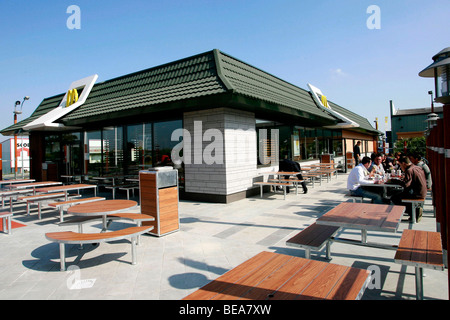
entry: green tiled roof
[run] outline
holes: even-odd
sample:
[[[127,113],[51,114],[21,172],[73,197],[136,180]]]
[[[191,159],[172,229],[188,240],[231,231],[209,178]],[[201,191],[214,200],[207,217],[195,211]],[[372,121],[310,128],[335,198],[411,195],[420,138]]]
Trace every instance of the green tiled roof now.
[[[335,120],[335,118],[318,108],[312,98],[309,92],[291,84],[274,76],[230,56],[220,52],[220,66],[223,74],[230,84],[235,92],[240,94],[272,103],[288,107],[330,120]]]
[[[147,107],[158,104],[226,92],[226,88],[218,79],[213,52],[204,54],[181,60],[169,64],[127,75],[97,84],[93,88],[86,101],[82,106],[64,117],[63,121],[82,119],[118,111],[125,111],[129,109]]]
[[[0,131],[4,135],[12,135],[26,125],[57,107],[58,107],[65,94],[60,94],[55,96],[44,99],[41,103],[31,115],[31,116],[19,122]]]
[[[148,112],[155,110],[162,110],[160,106],[183,101],[190,101],[207,97],[218,97],[224,94],[246,97],[253,101],[261,101],[269,105],[278,107],[283,112],[290,110],[299,117],[329,123],[337,123],[337,119],[316,105],[309,92],[250,65],[218,50],[214,50],[170,63],[95,84],[85,103],[57,121],[70,125],[82,125],[104,119],[120,118],[137,110]],[[2,130],[3,134],[17,130],[56,107],[65,95],[61,94],[44,100],[30,117],[15,125]],[[333,108],[360,124],[362,129],[373,130],[367,120],[334,104],[330,103]],[[239,107],[238,103],[233,107]]]

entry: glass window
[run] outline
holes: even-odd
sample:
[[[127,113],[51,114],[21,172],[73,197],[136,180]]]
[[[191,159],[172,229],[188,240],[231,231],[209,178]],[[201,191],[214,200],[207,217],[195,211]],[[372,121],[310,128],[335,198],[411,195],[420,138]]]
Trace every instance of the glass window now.
[[[153,166],[166,165],[172,165],[171,160],[171,154],[172,150],[180,141],[172,141],[171,137],[174,130],[182,128],[182,120],[174,120],[176,121],[171,121],[154,123],[154,137],[153,160]]]
[[[81,133],[79,132],[72,133],[62,134],[62,143],[64,155],[64,168],[63,173],[71,175],[77,175],[82,174],[83,170],[83,159],[81,145]]]
[[[105,127],[103,130],[102,150],[103,162],[103,175],[123,175],[123,127]]]
[[[85,132],[86,155],[87,165],[87,174],[95,176],[101,176],[101,131],[93,131],[91,132]]]
[[[45,162],[49,162],[56,163],[61,160],[60,135],[47,135],[49,136],[45,136]]]
[[[133,175],[137,175],[140,170],[146,169],[152,167],[152,123],[143,123],[141,124],[127,126],[127,173]]]

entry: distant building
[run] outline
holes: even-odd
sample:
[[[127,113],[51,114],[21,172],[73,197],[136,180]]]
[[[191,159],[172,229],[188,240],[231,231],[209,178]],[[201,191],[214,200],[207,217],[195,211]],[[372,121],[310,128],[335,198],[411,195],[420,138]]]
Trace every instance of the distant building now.
[[[405,110],[397,109],[391,103],[391,109],[390,111],[391,115],[392,145],[398,140],[424,136],[427,128],[427,117],[432,111],[431,107],[429,108],[403,109]],[[441,118],[443,117],[443,106],[436,106],[433,111]]]
[[[14,138],[10,138],[1,142],[2,148],[2,174],[11,174],[15,172],[15,163],[14,142]],[[22,174],[22,167],[27,173],[30,169],[29,146],[29,137],[22,137],[18,136],[17,139],[17,155],[18,169],[18,173]]]

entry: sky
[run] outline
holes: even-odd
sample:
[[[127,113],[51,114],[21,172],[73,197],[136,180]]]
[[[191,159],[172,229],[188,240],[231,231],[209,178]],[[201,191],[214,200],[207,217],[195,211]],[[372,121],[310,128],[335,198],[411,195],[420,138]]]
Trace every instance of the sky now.
[[[371,124],[378,118],[380,131],[390,130],[390,122],[386,128],[385,117],[390,117],[390,99],[397,109],[425,108],[431,105],[429,90],[434,90],[433,79],[419,77],[418,73],[432,62],[432,56],[450,45],[450,0],[444,0],[256,0],[107,0],[42,0],[36,1],[0,0],[0,129],[13,125],[14,103],[29,95],[29,100],[24,102],[19,121],[28,117],[45,98],[66,92],[73,81],[98,73],[100,82],[215,49],[219,50],[306,90],[309,83],[320,89],[329,100],[368,119]],[[79,15],[70,9],[73,4],[79,8]]]

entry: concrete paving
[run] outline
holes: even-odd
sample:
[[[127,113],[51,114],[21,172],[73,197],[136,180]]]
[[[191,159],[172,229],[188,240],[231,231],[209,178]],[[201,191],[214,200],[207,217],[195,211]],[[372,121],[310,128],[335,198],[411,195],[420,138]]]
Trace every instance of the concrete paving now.
[[[59,245],[46,240],[45,233],[67,230],[78,231],[76,226],[58,227],[59,217],[57,211],[49,209],[43,211],[42,220],[38,220],[36,209],[28,217],[25,212],[25,206],[17,204],[14,209],[14,220],[27,226],[13,229],[12,235],[0,234],[0,300],[35,299],[43,300],[90,299],[122,299],[179,300],[263,250],[304,257],[304,250],[286,246],[285,241],[313,222],[319,217],[341,202],[350,200],[345,198],[347,174],[339,174],[337,178],[314,187],[310,185],[308,194],[291,192],[284,201],[282,193],[265,193],[263,198],[257,196],[228,204],[216,204],[182,201],[179,206],[180,218],[180,231],[161,237],[143,235],[137,250],[137,265],[131,265],[131,246],[128,240],[103,243],[98,246],[86,245],[80,250],[78,245],[66,245],[66,264],[69,270],[64,272],[59,271]],[[415,300],[415,280],[413,267],[406,267],[393,262],[395,251],[363,247],[341,243],[332,243],[332,263],[367,269],[376,269],[379,276],[365,292],[363,300]],[[436,222],[432,212],[431,200],[427,198],[423,220],[413,226],[404,217],[396,234],[368,232],[368,240],[395,245],[399,242],[402,230],[409,228],[436,232]],[[448,271],[435,271],[426,269],[424,280],[424,299],[437,300],[448,300]],[[360,234],[355,230],[344,230],[338,235],[360,239]],[[99,232],[100,223],[93,223],[86,226],[84,232]],[[310,258],[326,261],[324,252],[313,253]],[[122,229],[127,223],[113,222],[111,229]],[[123,198],[126,194],[117,194]]]

